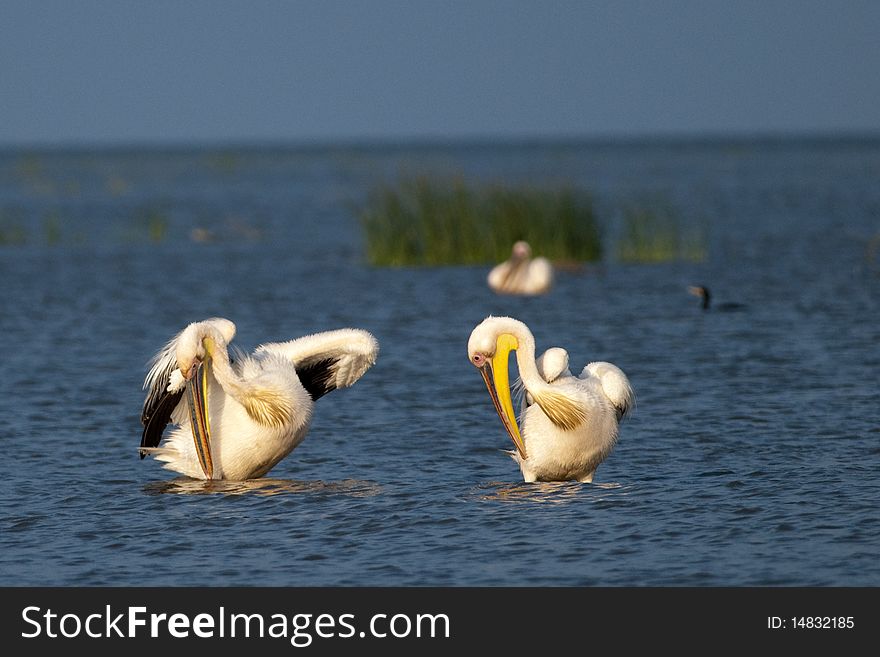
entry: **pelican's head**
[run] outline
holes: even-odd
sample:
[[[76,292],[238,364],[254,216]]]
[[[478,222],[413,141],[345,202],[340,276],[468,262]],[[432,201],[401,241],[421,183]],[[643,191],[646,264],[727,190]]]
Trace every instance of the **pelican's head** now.
[[[468,344],[468,356],[471,363],[480,370],[496,410],[506,430],[516,446],[521,458],[526,459],[526,451],[513,408],[510,390],[508,369],[509,353],[519,347],[520,327],[526,328],[520,321],[506,317],[488,317],[472,331]]]
[[[211,356],[216,345],[226,346],[234,338],[236,327],[232,321],[222,318],[212,318],[207,320],[192,323],[182,332],[177,344],[176,357],[179,369],[186,380],[191,379],[199,365]]]
[[[512,248],[512,256],[514,260],[523,260],[531,257],[531,248],[527,241],[520,240],[515,243]]]
[[[208,380],[211,367],[210,361],[218,349],[225,354],[227,345],[235,336],[235,326],[231,321],[221,318],[212,318],[207,320],[190,324],[181,334],[178,340],[176,352],[178,367],[186,382],[187,401],[190,413],[190,423],[198,458],[207,479],[213,479],[213,463],[211,449],[211,431],[208,394]]]

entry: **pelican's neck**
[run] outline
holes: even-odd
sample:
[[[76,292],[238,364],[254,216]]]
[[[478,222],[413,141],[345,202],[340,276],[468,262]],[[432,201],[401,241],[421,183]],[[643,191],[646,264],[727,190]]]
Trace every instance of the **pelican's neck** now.
[[[516,357],[520,378],[526,390],[533,394],[550,388],[538,371],[535,357],[536,349],[535,341],[532,333],[523,323],[516,321],[509,332],[517,340]]]
[[[515,320],[508,331],[517,341],[517,361],[523,385],[550,420],[558,427],[564,430],[573,430],[586,421],[586,414],[581,403],[572,398],[564,391],[545,382],[538,372],[535,356],[535,343],[532,334],[524,324]]]
[[[510,266],[504,278],[504,286],[512,284],[522,278],[530,263],[527,257],[515,257],[510,260]]]
[[[238,402],[255,422],[274,429],[280,429],[292,421],[294,399],[281,388],[264,382],[260,384],[244,379],[232,367],[225,342],[215,343],[210,336],[204,339],[206,352],[212,359],[214,376],[225,392]]]
[[[211,359],[212,369],[215,377],[220,385],[228,392],[234,396],[240,395],[243,382],[234,370],[231,365],[228,353],[228,347],[225,342],[220,336],[208,334],[203,339],[203,343],[206,353]]]

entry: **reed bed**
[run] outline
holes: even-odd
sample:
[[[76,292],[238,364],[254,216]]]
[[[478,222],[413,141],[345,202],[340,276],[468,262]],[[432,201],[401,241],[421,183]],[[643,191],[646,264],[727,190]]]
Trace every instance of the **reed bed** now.
[[[625,200],[610,208],[612,220],[599,223],[591,196],[568,187],[552,189],[495,185],[476,186],[466,184],[462,178],[441,179],[417,178],[404,179],[396,186],[382,185],[374,191],[359,214],[366,240],[367,259],[371,264],[383,266],[485,264],[508,259],[513,242],[527,240],[535,253],[560,264],[600,261],[605,251],[601,226],[620,221],[617,236],[610,250],[617,261],[628,263],[655,263],[682,260],[698,262],[705,260],[707,255],[705,226],[685,221],[669,201],[662,198]]]
[[[569,188],[549,189],[495,185],[475,186],[466,184],[462,179],[440,180],[419,177],[403,180],[397,187],[383,186],[374,191],[359,217],[365,232],[368,259],[372,264],[388,266],[464,264],[483,264],[508,259],[514,241],[527,239],[535,253],[555,260],[574,261],[596,261],[602,257],[601,237],[591,198]]]

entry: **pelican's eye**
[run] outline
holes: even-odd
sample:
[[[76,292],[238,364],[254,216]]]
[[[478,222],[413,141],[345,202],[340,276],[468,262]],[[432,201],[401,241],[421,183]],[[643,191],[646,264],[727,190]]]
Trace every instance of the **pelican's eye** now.
[[[472,360],[475,365],[482,365],[485,359],[483,355],[478,353],[473,356]]]

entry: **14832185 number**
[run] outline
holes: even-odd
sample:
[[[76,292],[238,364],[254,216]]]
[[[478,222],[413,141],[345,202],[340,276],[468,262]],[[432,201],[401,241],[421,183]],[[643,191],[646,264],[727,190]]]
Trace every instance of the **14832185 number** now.
[[[854,617],[850,616],[796,616],[790,618],[791,627],[802,629],[852,629],[854,626]]]

